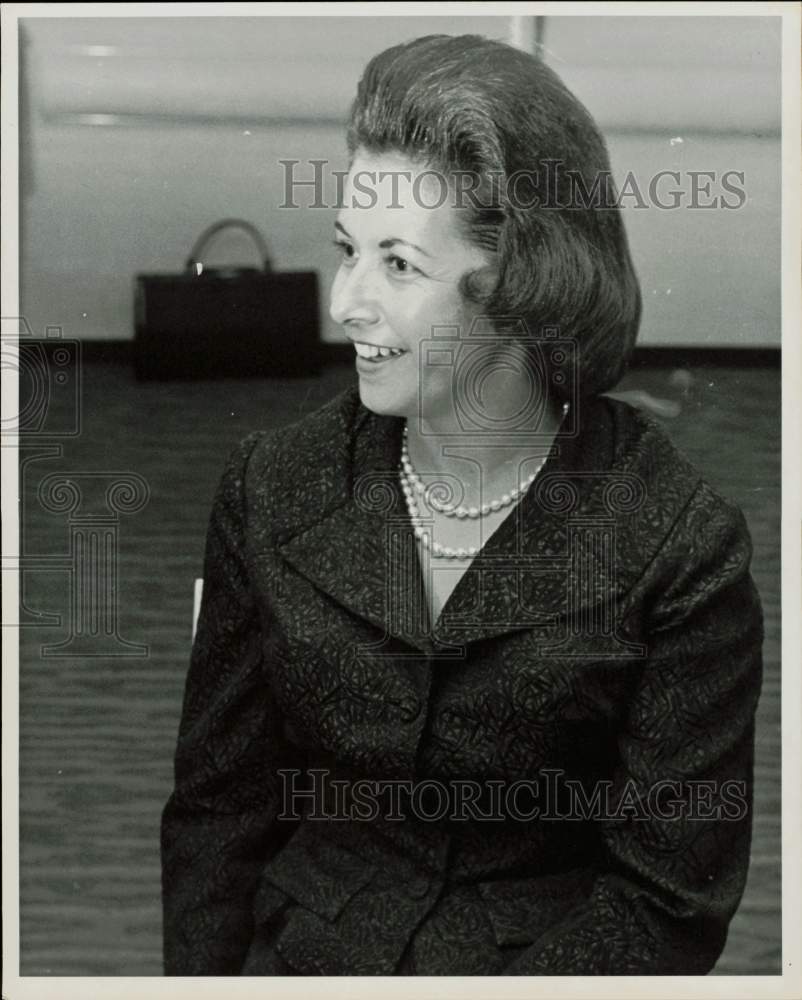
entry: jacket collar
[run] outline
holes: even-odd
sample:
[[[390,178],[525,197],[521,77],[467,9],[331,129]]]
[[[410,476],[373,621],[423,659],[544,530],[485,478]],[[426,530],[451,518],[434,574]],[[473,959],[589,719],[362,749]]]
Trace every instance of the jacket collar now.
[[[576,435],[558,434],[536,482],[471,563],[443,609],[435,629],[430,628],[422,586],[422,571],[397,474],[403,419],[378,416],[363,408],[354,388],[302,425],[283,443],[288,462],[294,465],[293,489],[277,502],[284,521],[279,540],[280,554],[314,584],[349,611],[379,627],[385,635],[380,645],[399,641],[422,651],[459,654],[465,645],[527,628],[537,631],[546,647],[557,648],[578,624],[609,631],[610,608],[629,589],[650,556],[633,545],[632,522],[651,488],[638,473],[637,442],[621,440],[633,436],[632,408],[601,399],[584,402],[578,415]]]

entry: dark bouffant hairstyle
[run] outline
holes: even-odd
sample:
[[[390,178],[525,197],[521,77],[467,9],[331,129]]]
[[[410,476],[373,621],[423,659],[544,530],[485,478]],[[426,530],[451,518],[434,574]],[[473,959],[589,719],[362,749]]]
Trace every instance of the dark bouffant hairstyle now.
[[[388,49],[371,59],[359,84],[348,127],[348,148],[352,157],[359,148],[371,153],[399,152],[453,179],[460,173],[476,178],[475,194],[462,200],[469,208],[468,238],[492,255],[498,280],[481,292],[480,274],[467,276],[462,290],[491,316],[523,318],[532,337],[541,338],[544,327],[576,342],[579,365],[574,364],[571,352],[549,362],[554,395],[567,398],[574,377],[579,395],[588,396],[607,391],[619,381],[635,342],[640,319],[641,298],[612,181],[605,143],[589,113],[541,60],[504,43],[477,36],[426,36]],[[574,365],[574,371],[555,372],[562,365]]]

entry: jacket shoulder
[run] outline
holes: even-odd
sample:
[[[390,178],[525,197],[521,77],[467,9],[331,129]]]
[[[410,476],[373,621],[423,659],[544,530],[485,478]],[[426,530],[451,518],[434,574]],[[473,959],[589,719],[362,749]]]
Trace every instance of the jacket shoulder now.
[[[615,452],[613,470],[638,478],[644,493],[643,509],[645,516],[658,505],[670,512],[674,519],[693,511],[700,511],[703,516],[745,523],[740,508],[711,484],[697,465],[676,446],[667,432],[652,416],[619,400],[605,399],[614,427]]]
[[[750,563],[752,549],[750,535],[745,518],[739,506],[719,492],[705,477],[696,465],[680,451],[663,428],[654,418],[622,401],[605,398],[605,406],[615,429],[615,456],[613,467],[638,494],[638,502],[628,520],[627,532],[629,541],[641,547],[644,567],[652,560],[668,560],[689,570],[706,560],[724,562],[728,557],[736,560],[742,569]]]
[[[636,546],[642,553],[640,561],[644,573],[641,586],[651,591],[656,601],[656,620],[676,616],[683,605],[690,607],[708,590],[740,582],[751,592],[754,588],[747,582],[752,556],[752,540],[746,520],[740,507],[717,490],[700,471],[673,443],[666,432],[652,417],[618,400],[608,400],[618,430],[619,459],[615,467],[633,474],[640,483],[641,504],[628,521],[625,547]]]
[[[253,541],[256,536],[274,535],[281,536],[291,531],[314,511],[322,510],[339,501],[343,486],[342,478],[349,465],[354,434],[367,414],[361,405],[357,388],[353,387],[340,393],[318,409],[287,425],[270,430],[252,431],[240,441],[229,457],[221,486],[222,494],[238,501],[244,529]]]
[[[662,426],[649,414],[623,401],[604,396],[604,404],[612,424],[615,447],[613,467],[637,476],[653,491],[660,487],[660,495],[664,501],[674,504],[678,509],[685,504],[702,479],[701,471],[678,449]]]
[[[361,418],[362,413],[358,390],[354,387],[349,387],[315,410],[292,422],[279,428],[251,432],[239,443],[238,450],[248,453],[248,486],[256,486],[266,475],[273,480],[289,480],[300,465],[305,469],[316,454],[331,454],[331,449],[347,446],[355,425]]]

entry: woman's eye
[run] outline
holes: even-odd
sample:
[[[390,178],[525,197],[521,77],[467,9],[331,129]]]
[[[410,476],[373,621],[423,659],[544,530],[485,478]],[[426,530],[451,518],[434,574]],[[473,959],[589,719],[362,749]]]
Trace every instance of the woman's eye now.
[[[390,255],[386,260],[391,271],[399,275],[409,275],[421,272],[407,260],[397,255]]]
[[[336,239],[332,243],[345,262],[349,262],[355,259],[356,254],[352,244],[342,240]]]

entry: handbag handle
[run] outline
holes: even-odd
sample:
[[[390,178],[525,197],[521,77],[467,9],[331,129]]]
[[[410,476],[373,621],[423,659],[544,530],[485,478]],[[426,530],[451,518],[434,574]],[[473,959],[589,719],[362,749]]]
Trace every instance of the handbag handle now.
[[[266,272],[272,271],[272,265],[266,243],[258,229],[250,223],[244,220],[233,218],[229,218],[218,221],[203,231],[195,243],[186,262],[186,269],[192,271],[197,263],[201,263],[201,255],[213,237],[222,230],[231,227],[240,228],[250,235],[259,252]]]

